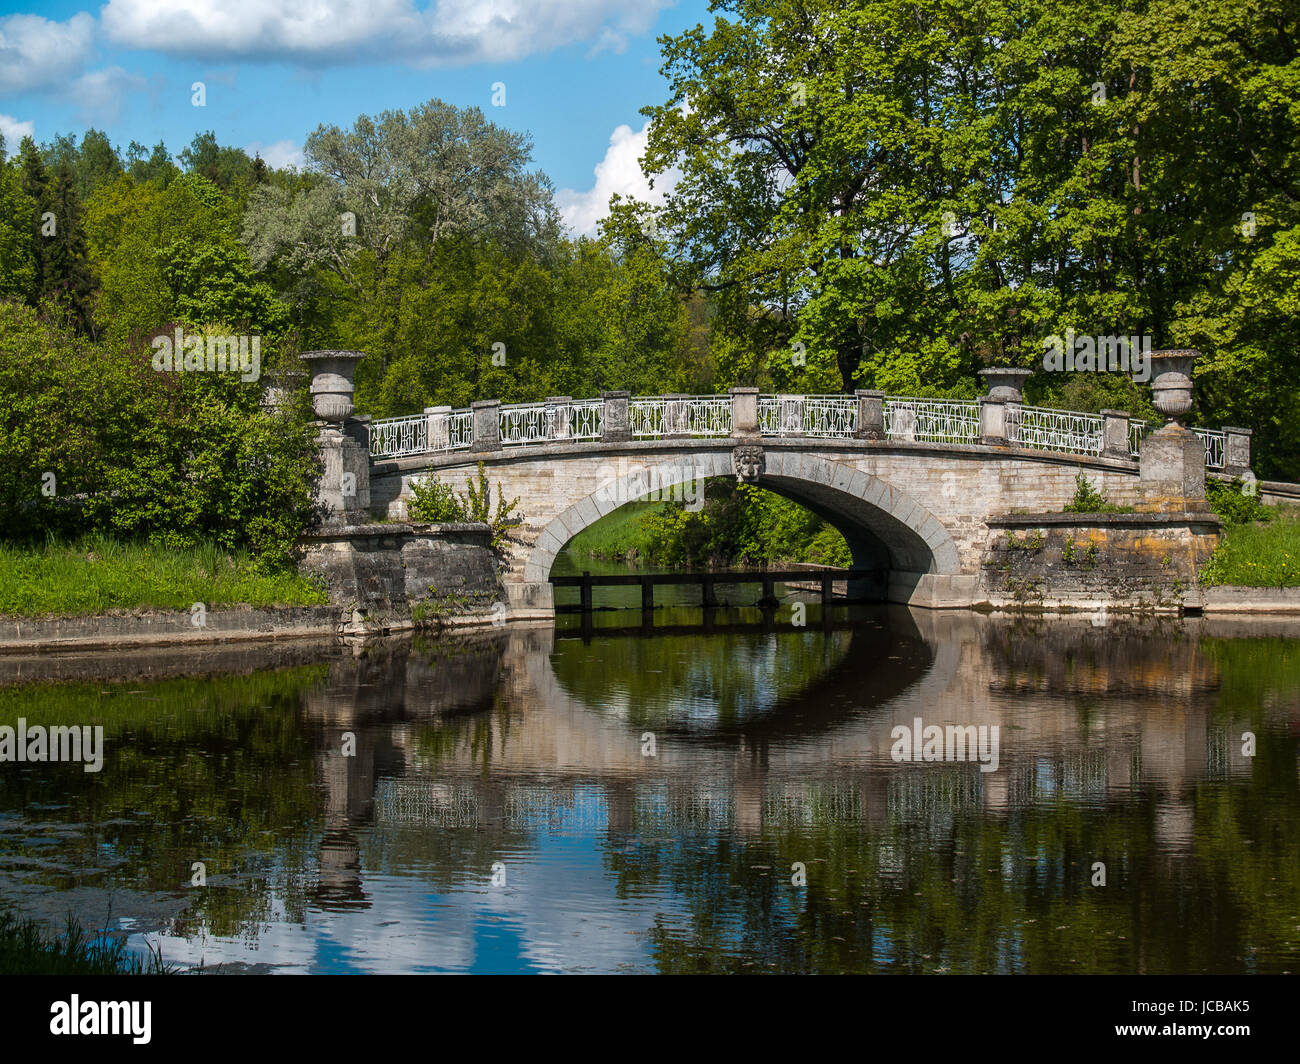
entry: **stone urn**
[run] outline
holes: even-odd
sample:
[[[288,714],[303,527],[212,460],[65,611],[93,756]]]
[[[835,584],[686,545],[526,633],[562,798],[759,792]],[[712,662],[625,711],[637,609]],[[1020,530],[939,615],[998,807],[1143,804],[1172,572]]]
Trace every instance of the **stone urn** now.
[[[263,376],[264,388],[262,404],[265,408],[272,410],[284,410],[292,404],[294,394],[300,386],[302,381],[307,375],[304,370],[276,369]]]
[[[1193,349],[1165,349],[1153,351],[1151,357],[1152,388],[1154,405],[1170,424],[1177,425],[1179,418],[1187,414],[1192,408],[1192,367],[1200,352]]]
[[[980,370],[979,374],[985,381],[988,388],[987,398],[1000,401],[1020,403],[1022,399],[1021,390],[1025,381],[1032,373],[1030,369],[1011,367],[996,367]]]
[[[356,365],[365,356],[364,352],[341,350],[318,350],[301,353],[300,359],[307,364],[312,375],[310,387],[314,411],[319,418],[339,426],[353,413],[354,376]]]

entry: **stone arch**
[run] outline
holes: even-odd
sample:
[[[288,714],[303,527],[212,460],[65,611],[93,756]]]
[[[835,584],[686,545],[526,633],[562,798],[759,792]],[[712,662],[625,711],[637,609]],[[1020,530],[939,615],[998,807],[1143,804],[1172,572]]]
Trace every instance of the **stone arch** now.
[[[898,572],[952,574],[961,573],[956,545],[944,525],[913,497],[848,464],[794,451],[766,449],[759,485],[800,503],[830,522],[846,536],[857,566],[881,565]],[[695,452],[675,459],[647,461],[564,509],[545,526],[525,561],[524,580],[529,583],[545,584],[556,556],[572,537],[623,505],[698,478],[734,476],[730,449]]]

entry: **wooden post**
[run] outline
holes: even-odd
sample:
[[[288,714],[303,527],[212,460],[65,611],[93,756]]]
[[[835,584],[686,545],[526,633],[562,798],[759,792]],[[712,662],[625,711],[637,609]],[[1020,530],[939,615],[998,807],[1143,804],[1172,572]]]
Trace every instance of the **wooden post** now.
[[[642,607],[643,611],[652,611],[654,608],[654,587],[652,577],[646,576],[641,577],[641,589]]]
[[[580,586],[580,608],[584,614],[590,613],[592,609],[593,598],[592,591],[592,580],[590,571],[584,571],[582,575],[582,582]]]
[[[706,609],[717,607],[718,603],[716,597],[714,587],[714,578],[712,574],[705,574],[702,578],[702,604]]]
[[[821,575],[821,594],[823,606],[831,605],[833,598],[833,574],[824,571]]]

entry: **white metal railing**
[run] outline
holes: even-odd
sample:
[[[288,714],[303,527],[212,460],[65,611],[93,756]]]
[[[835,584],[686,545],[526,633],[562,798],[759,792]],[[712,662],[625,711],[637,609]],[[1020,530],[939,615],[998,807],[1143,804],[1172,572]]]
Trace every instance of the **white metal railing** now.
[[[1212,469],[1222,469],[1224,465],[1226,441],[1225,435],[1222,431],[1192,427],[1192,431],[1201,439],[1204,449],[1206,467]],[[1156,428],[1152,423],[1142,420],[1129,419],[1129,433],[1130,455],[1135,458],[1139,457],[1141,441]]]
[[[1225,461],[1225,434],[1221,431],[1193,428],[1194,432],[1201,438],[1205,449],[1205,460],[1207,468],[1216,469],[1222,469]]]
[[[831,438],[853,438],[858,426],[858,402],[856,398],[837,395],[761,395],[759,399],[758,409],[760,434],[771,436],[801,436]]]
[[[1133,458],[1139,457],[1141,441],[1152,429],[1149,423],[1144,420],[1136,419],[1129,419],[1129,445],[1130,453]]]
[[[375,421],[370,424],[370,456],[375,457],[397,457],[407,455],[425,453],[429,450],[428,433],[428,418],[425,414]]]
[[[424,414],[377,420],[370,423],[370,457],[395,457],[469,449],[472,439],[472,415],[470,411],[451,411],[432,414]]]
[[[1100,455],[1103,448],[1103,418],[1097,415],[1029,406],[1007,405],[1007,441],[1035,449],[1058,451],[1077,454]]]
[[[731,396],[667,396],[663,397],[637,397],[629,401],[629,423],[631,435],[636,438],[683,437],[725,437],[731,434]]]
[[[724,396],[644,396],[631,399],[628,405],[629,430],[634,439],[728,437],[732,430],[732,397]],[[604,429],[604,399],[586,399],[560,403],[510,404],[497,409],[500,445],[511,447],[566,440],[600,440]],[[853,438],[858,430],[859,400],[851,395],[759,395],[758,416],[760,435],[773,437]],[[443,411],[376,420],[370,423],[370,455],[377,459],[470,449],[473,436],[473,413],[469,410]],[[907,398],[893,398],[882,401],[886,436],[892,440],[968,444],[980,441],[979,403],[972,401]],[[1007,405],[1007,441],[1028,448],[1098,456],[1103,450],[1103,417],[1086,413],[1011,404]],[[1204,444],[1206,467],[1217,470],[1224,467],[1226,441],[1223,431],[1193,428]],[[1151,422],[1129,419],[1129,453],[1136,459],[1142,439],[1157,427]]]
[[[978,403],[964,401],[902,398],[884,400],[885,431],[888,438],[926,442],[967,443],[978,442],[980,431]]]
[[[595,439],[600,437],[603,402],[599,400],[583,400],[575,402],[559,403],[512,404],[498,408],[499,439],[503,446],[514,446],[565,440]]]

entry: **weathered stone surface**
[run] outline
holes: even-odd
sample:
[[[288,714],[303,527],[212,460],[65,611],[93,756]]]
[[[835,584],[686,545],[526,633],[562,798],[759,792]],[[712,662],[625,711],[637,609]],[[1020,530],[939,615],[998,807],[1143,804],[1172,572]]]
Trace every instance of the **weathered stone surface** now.
[[[1177,609],[1197,594],[1197,573],[1215,547],[1221,526],[1217,516],[1195,513],[1071,514],[1010,515],[990,520],[990,542],[981,567],[980,588],[993,604],[1043,605],[1070,602],[1124,604],[1137,608]]]
[[[1191,509],[1209,509],[1205,499],[1205,460],[1204,445],[1195,433],[1175,425],[1169,425],[1145,437],[1141,443],[1139,464],[1141,489],[1138,508],[1158,512],[1182,512]]]
[[[490,614],[493,604],[504,600],[497,560],[490,547],[490,530],[481,524],[408,525],[382,524],[327,529],[307,538],[303,570],[323,576],[332,605],[351,611],[357,623],[382,625],[404,620],[435,620],[442,615]]]

